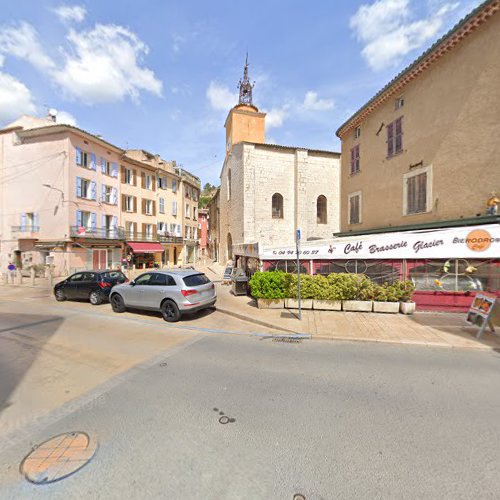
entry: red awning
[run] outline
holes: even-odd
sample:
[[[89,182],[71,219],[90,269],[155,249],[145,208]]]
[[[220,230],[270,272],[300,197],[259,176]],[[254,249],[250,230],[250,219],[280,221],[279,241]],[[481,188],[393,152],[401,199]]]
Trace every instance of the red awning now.
[[[163,252],[164,249],[160,243],[152,242],[126,242],[130,247],[134,253],[154,253]]]

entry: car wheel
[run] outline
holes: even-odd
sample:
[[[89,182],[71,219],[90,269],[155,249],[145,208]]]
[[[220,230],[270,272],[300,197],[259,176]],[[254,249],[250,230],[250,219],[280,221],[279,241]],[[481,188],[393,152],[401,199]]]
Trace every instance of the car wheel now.
[[[100,305],[102,302],[102,298],[100,294],[96,291],[92,291],[89,296],[89,300],[92,305]]]
[[[120,313],[125,312],[126,308],[122,297],[118,294],[113,294],[115,295],[112,295],[110,300],[113,312]]]
[[[65,301],[66,299],[66,297],[62,289],[57,289],[55,292],[55,297],[57,301]]]
[[[177,306],[172,300],[167,300],[162,303],[161,308],[161,312],[164,320],[168,322],[177,322],[180,318],[181,315]]]

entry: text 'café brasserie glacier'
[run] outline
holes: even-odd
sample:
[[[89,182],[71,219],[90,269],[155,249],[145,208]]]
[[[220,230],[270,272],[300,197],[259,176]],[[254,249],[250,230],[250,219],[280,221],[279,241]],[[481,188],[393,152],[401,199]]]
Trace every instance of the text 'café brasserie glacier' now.
[[[375,282],[380,283],[409,278],[415,285],[416,290],[414,298],[420,310],[466,311],[476,292],[484,291],[491,292],[500,297],[500,228],[496,223],[487,225],[376,234],[301,242],[299,255],[301,272],[310,274],[351,273],[365,274]],[[251,272],[257,269],[297,272],[297,256],[295,247],[264,248],[254,245],[236,245],[234,253],[239,265]]]

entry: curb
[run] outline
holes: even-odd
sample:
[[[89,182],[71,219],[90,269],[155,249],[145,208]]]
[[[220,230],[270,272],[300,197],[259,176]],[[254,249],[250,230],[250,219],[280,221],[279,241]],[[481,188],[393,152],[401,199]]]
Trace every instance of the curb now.
[[[286,333],[296,334],[300,333],[293,330],[288,329],[272,324],[263,321],[257,320],[251,317],[226,309],[221,308],[220,306],[216,305],[216,309],[217,311],[244,321],[253,323],[267,328],[271,328],[275,330],[282,331]],[[310,338],[314,338],[313,336]]]

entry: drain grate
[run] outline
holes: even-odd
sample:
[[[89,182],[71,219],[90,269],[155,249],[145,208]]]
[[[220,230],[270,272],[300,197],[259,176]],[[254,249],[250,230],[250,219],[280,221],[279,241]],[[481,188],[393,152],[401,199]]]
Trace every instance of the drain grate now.
[[[30,453],[24,458],[20,465],[20,471],[29,482],[36,484],[48,484],[66,478],[86,465],[93,457],[97,450],[97,441],[84,432],[72,432],[58,435],[34,447]]]
[[[272,339],[273,342],[290,343],[302,343],[303,339],[299,338],[287,337],[276,337]]]

